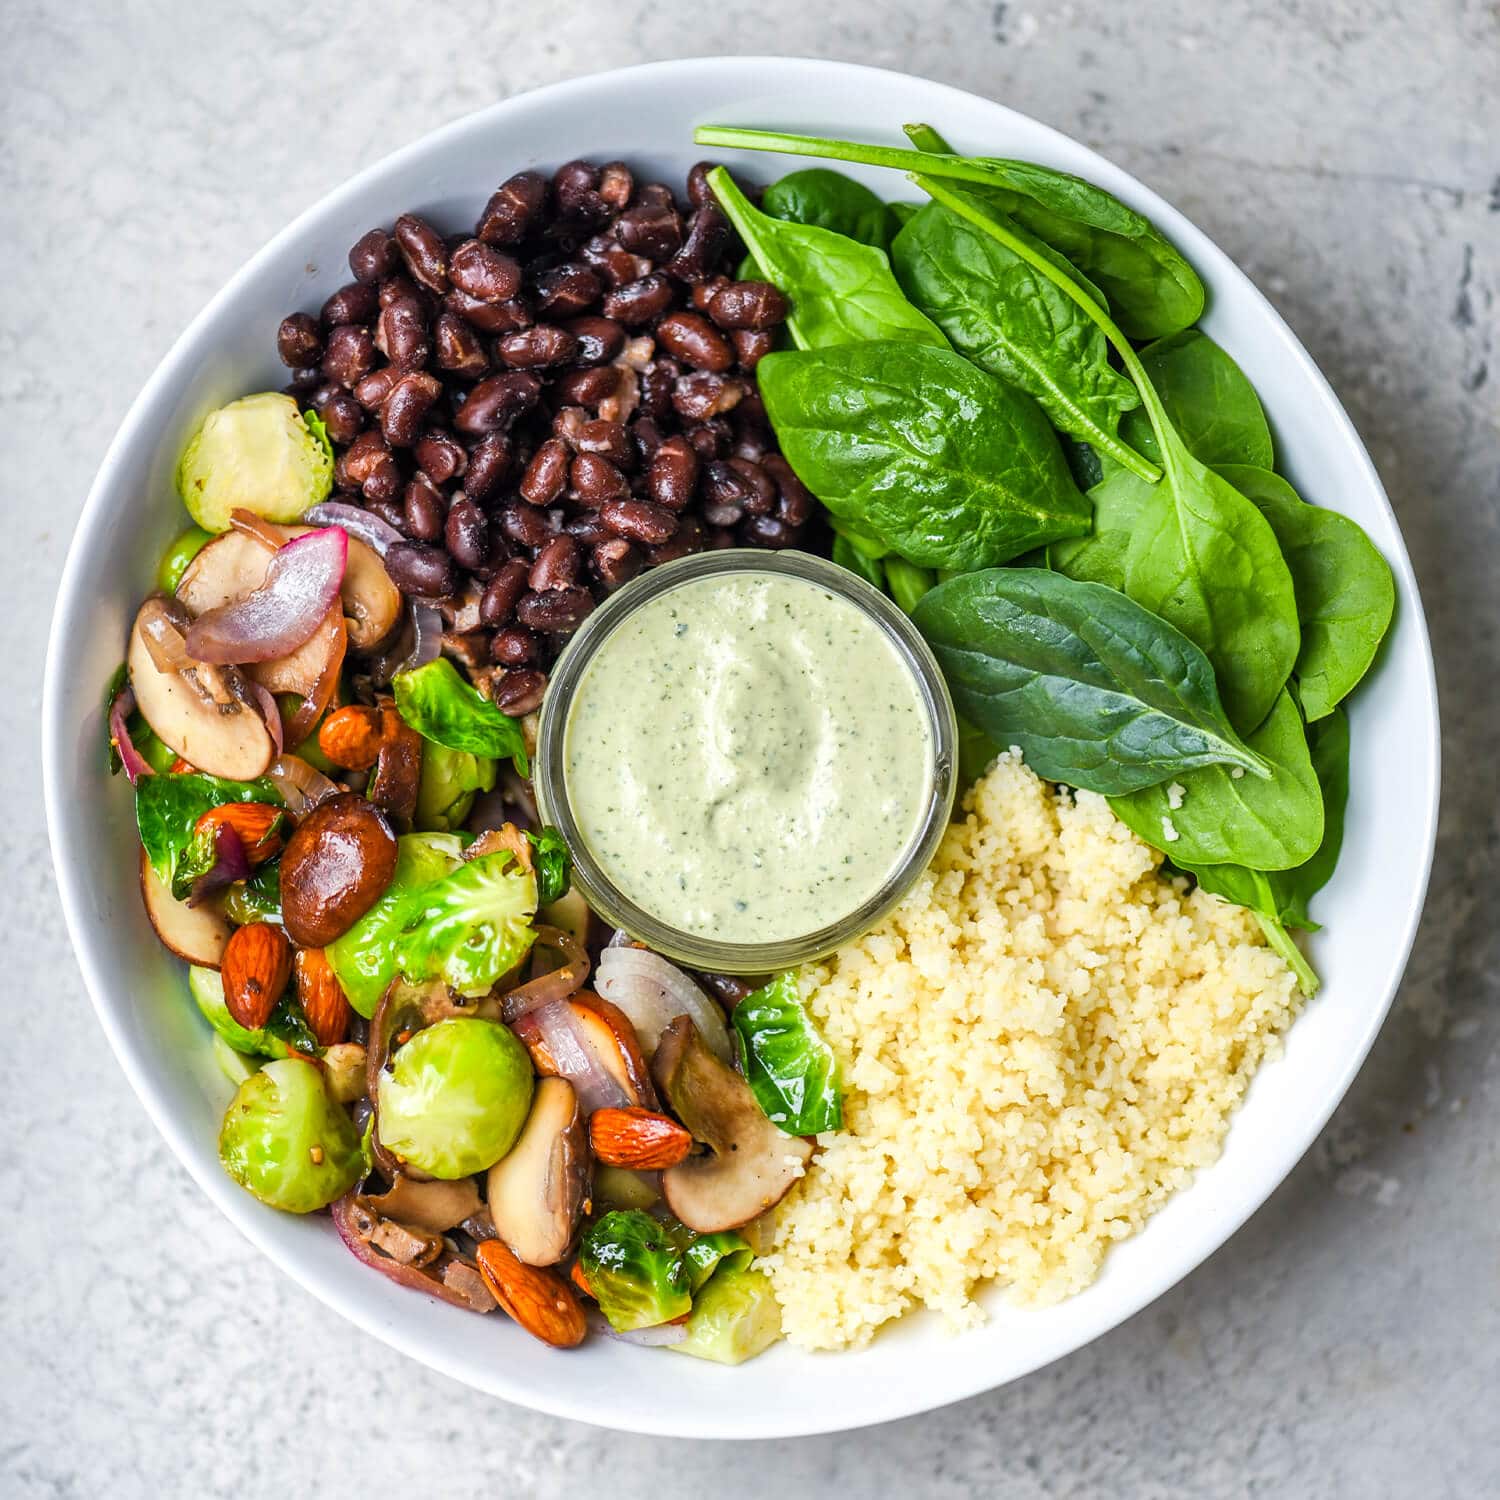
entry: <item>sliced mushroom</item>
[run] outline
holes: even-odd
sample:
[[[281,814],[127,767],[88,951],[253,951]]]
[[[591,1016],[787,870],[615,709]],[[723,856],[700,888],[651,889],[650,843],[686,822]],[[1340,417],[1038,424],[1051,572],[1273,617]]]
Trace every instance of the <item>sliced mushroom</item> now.
[[[381,1195],[366,1195],[365,1200],[383,1217],[430,1234],[442,1234],[479,1211],[481,1206],[478,1190],[473,1178],[419,1181],[399,1172],[388,1191]]]
[[[193,965],[218,969],[233,928],[224,915],[219,901],[215,898],[193,907],[175,898],[169,887],[158,878],[143,849],[140,855],[140,883],[144,905],[149,919],[160,940],[172,953]]]
[[[385,811],[402,827],[408,827],[415,812],[421,777],[423,740],[418,732],[406,724],[393,704],[385,703],[380,708],[381,739],[376,763],[366,792],[370,800]]]
[[[275,755],[275,745],[263,717],[249,701],[249,689],[237,668],[187,665],[179,670],[159,664],[143,632],[150,630],[180,630],[187,622],[185,612],[171,601],[154,597],[143,603],[132,628],[127,660],[130,678],[139,710],[157,736],[180,757],[205,773],[236,780],[252,780],[265,772]]]
[[[264,582],[272,554],[261,541],[240,531],[228,531],[204,547],[190,563],[178,585],[177,596],[194,616],[249,594]],[[390,635],[401,618],[402,601],[378,554],[365,543],[350,536],[339,607],[348,622],[348,643],[356,651],[371,651]],[[253,675],[269,690],[306,693],[317,679],[337,636],[337,615],[330,610],[330,618],[309,641],[285,658],[258,664]],[[313,528],[303,526],[275,527],[266,522],[264,530],[289,541]]]
[[[652,1064],[656,1082],[676,1115],[696,1139],[711,1147],[711,1155],[692,1157],[662,1173],[662,1192],[671,1210],[686,1226],[704,1234],[742,1226],[779,1202],[800,1175],[813,1150],[808,1141],[781,1133],[764,1115],[744,1079],[709,1050],[689,1017],[681,1016],[664,1031]]]
[[[489,1169],[487,1188],[488,1211],[497,1234],[524,1263],[549,1267],[563,1258],[571,1247],[590,1189],[590,1160],[586,1127],[573,1086],[560,1077],[546,1077],[538,1083],[525,1127],[509,1153]]]

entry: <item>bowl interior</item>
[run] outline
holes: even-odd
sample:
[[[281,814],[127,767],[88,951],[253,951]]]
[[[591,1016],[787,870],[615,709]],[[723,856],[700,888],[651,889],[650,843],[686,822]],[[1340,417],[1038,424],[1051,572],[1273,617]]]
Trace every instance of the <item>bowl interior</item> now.
[[[1255,288],[1200,232],[1128,175],[1050,129],[973,95],[906,76],[830,62],[741,58],[657,64],[575,81],[509,100],[425,139],[344,185],[260,252],[187,330],[137,400],[108,454],[79,523],[59,593],[45,683],[44,762],[49,823],[65,913],[99,1017],[136,1091],[181,1159],[233,1222],[309,1290],[380,1338],[469,1385],[550,1413],[632,1430],[692,1436],[772,1436],[851,1427],[917,1412],[1001,1384],[1069,1351],[1128,1317],[1204,1259],[1264,1200],[1310,1143],[1349,1083],[1393,997],[1414,933],[1430,865],[1438,785],[1437,712],[1430,650],[1411,568],[1377,476],[1347,417],[1300,345]],[[1324,929],[1310,945],[1325,987],[1290,1033],[1284,1056],[1263,1068],[1232,1127],[1222,1159],[1110,1258],[1100,1281],[1072,1301],[1044,1311],[1020,1311],[988,1292],[989,1323],[954,1340],[925,1313],[889,1328],[865,1351],[814,1358],[783,1345],[737,1371],[599,1339],[566,1356],[544,1349],[500,1317],[477,1318],[409,1294],[354,1264],[324,1217],[297,1219],[261,1207],[221,1175],[214,1148],[229,1088],[213,1064],[206,1030],[186,994],[185,969],[153,940],[136,893],[132,808],[125,783],[102,776],[102,692],[163,547],[187,522],[172,492],[172,466],[185,436],[204,411],[248,391],[282,385],[273,332],[287,310],[314,307],[348,277],[345,251],[363,231],[413,208],[447,229],[471,224],[486,195],[511,171],[586,156],[620,157],[676,183],[698,157],[690,133],[701,122],[760,125],[899,141],[902,122],[931,119],[960,149],[1026,157],[1086,175],[1153,217],[1198,268],[1211,292],[1205,328],[1237,358],[1265,400],[1283,467],[1304,497],[1355,517],[1394,566],[1399,594],[1395,627],[1379,662],[1351,705],[1355,747],[1344,853],[1335,880],[1318,900]],[[791,168],[783,158],[724,157],[764,181]],[[888,197],[917,196],[892,174],[851,169]]]

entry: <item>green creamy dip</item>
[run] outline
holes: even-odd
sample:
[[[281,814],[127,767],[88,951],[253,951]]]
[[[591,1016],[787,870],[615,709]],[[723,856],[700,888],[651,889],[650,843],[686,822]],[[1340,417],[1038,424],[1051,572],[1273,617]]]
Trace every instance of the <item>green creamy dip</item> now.
[[[568,797],[587,848],[625,897],[677,930],[732,942],[770,942],[802,936],[843,918],[877,893],[917,835],[934,788],[934,744],[926,706],[916,677],[880,626],[858,608],[816,584],[786,575],[752,573],[691,580],[644,603],[602,642],[578,685],[566,725],[563,760]]]

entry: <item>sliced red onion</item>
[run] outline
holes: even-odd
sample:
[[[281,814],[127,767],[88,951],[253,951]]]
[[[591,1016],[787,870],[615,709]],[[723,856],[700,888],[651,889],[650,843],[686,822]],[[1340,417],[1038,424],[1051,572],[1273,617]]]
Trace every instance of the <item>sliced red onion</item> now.
[[[431,1275],[390,1258],[370,1244],[360,1231],[362,1216],[370,1216],[370,1210],[359,1204],[357,1193],[352,1192],[330,1205],[331,1216],[342,1241],[354,1256],[364,1264],[380,1272],[399,1284],[468,1311],[476,1311],[468,1298]]]
[[[725,1062],[733,1064],[733,1050],[726,1022],[717,1004],[700,990],[682,971],[651,950],[611,943],[602,953],[595,978],[596,992],[617,1006],[633,1023],[643,1052],[648,1059],[653,1055],[662,1033],[680,1014],[690,1016],[707,1045]]]
[[[557,999],[524,1014],[512,1025],[517,1036],[529,1045],[540,1043],[550,1056],[555,1072],[573,1085],[583,1114],[588,1115],[601,1108],[629,1107],[635,1102],[601,1061],[567,999]]]
[[[284,748],[284,727],[279,707],[273,694],[263,685],[252,680],[248,684],[258,704],[273,744],[275,755],[280,757]]]
[[[305,513],[303,520],[320,526],[335,526],[366,543],[383,559],[389,546],[406,540],[396,529],[372,513],[352,504],[330,501],[315,506]]]
[[[259,515],[244,508],[236,508],[231,511],[231,528],[255,540],[273,554],[290,540],[289,536],[279,527]]]
[[[295,538],[273,554],[263,584],[246,596],[205,612],[195,620],[186,633],[186,650],[195,660],[219,664],[236,664],[272,660],[289,655],[313,635],[338,597],[347,560],[348,538],[338,527],[326,527]]]
[[[293,754],[282,754],[274,761],[266,773],[276,786],[293,815],[300,818],[307,810],[329,797],[337,794],[343,789],[304,760]]]
[[[597,1306],[589,1306],[584,1310],[590,1332],[641,1347],[666,1347],[684,1342],[688,1333],[686,1321],[667,1323],[625,1331],[616,1330]]]
[[[226,822],[219,822],[215,829],[215,863],[209,870],[195,880],[187,902],[188,906],[196,906],[235,881],[249,879],[251,872],[251,866],[242,841],[235,829]]]
[[[509,1023],[534,1010],[571,996],[582,988],[588,977],[591,965],[587,951],[570,933],[546,924],[536,924],[537,940],[534,949],[549,949],[562,954],[563,963],[534,977],[508,992],[502,1002],[502,1017]]]
[[[154,774],[153,769],[136,748],[128,731],[128,718],[137,705],[132,687],[126,686],[115,697],[109,710],[108,721],[110,738],[120,758],[124,772],[133,787],[141,777]]]
[[[413,603],[412,608],[415,635],[414,646],[397,671],[413,671],[436,660],[441,650],[443,630],[443,621],[440,612],[429,604]]]

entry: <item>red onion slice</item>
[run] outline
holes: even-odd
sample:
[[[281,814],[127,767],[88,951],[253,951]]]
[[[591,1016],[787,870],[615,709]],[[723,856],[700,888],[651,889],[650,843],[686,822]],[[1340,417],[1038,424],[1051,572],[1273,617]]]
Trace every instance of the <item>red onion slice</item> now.
[[[321,503],[308,510],[303,517],[304,521],[321,526],[336,526],[367,544],[383,559],[389,546],[406,540],[396,529],[372,513],[357,506],[341,502],[332,501]]]
[[[634,1025],[643,1052],[649,1060],[663,1031],[680,1015],[690,1016],[705,1042],[721,1060],[733,1066],[733,1048],[726,1023],[718,1005],[679,969],[651,950],[611,943],[601,954],[595,980],[595,990],[621,1010]]]
[[[593,1305],[584,1310],[590,1332],[641,1347],[666,1347],[686,1341],[688,1331],[686,1321],[665,1323],[648,1327],[624,1331],[614,1329],[602,1311]]]
[[[627,1107],[636,1103],[604,1065],[580,1026],[568,1000],[558,999],[527,1012],[516,1021],[513,1028],[522,1042],[540,1042],[551,1058],[555,1072],[573,1085],[583,1114],[588,1115],[601,1108]]]
[[[132,687],[126,686],[114,698],[109,709],[108,722],[110,738],[120,758],[123,769],[131,785],[135,786],[141,777],[154,774],[153,769],[136,748],[129,734],[128,718],[137,705]]]
[[[348,538],[339,527],[328,527],[299,536],[279,549],[271,559],[263,584],[246,596],[205,612],[195,620],[186,633],[186,649],[195,660],[219,664],[236,664],[272,660],[291,654],[312,636],[339,595],[347,560]]]
[[[250,680],[249,687],[259,706],[273,743],[275,755],[280,757],[284,748],[284,727],[279,707],[273,694],[261,684]]]
[[[215,864],[194,882],[187,904],[194,907],[236,881],[248,879],[251,874],[251,866],[242,841],[235,829],[226,822],[219,822],[215,829]]]
[[[552,949],[563,956],[563,964],[530,979],[507,993],[502,1002],[502,1018],[511,1023],[526,1014],[558,1000],[566,999],[582,988],[588,977],[591,966],[587,951],[570,933],[546,924],[536,924],[537,939],[533,952],[540,948]]]
[[[362,1237],[359,1231],[360,1215],[370,1212],[357,1203],[357,1193],[352,1192],[330,1205],[330,1212],[339,1235],[345,1245],[358,1260],[403,1286],[423,1293],[467,1311],[476,1310],[468,1299],[433,1276],[384,1255]]]
[[[412,671],[429,664],[437,658],[441,649],[443,630],[442,616],[437,609],[429,605],[414,602],[412,609],[415,634],[415,642],[411,652],[397,670],[402,671]]]
[[[293,816],[299,818],[309,809],[329,797],[339,793],[344,789],[295,754],[283,754],[273,761],[266,774],[273,781]]]

